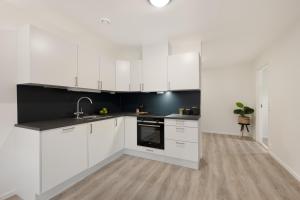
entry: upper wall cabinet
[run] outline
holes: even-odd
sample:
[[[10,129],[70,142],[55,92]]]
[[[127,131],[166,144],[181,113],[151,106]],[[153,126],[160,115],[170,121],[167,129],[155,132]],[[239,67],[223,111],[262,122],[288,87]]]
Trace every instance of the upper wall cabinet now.
[[[82,88],[95,89],[100,89],[101,84],[100,81],[100,74],[99,70],[100,64],[100,57],[98,51],[95,49],[83,46],[79,46],[78,49],[78,72],[77,76],[78,82],[78,87]]]
[[[44,31],[29,25],[26,25],[19,30],[18,41],[19,54],[18,57],[18,83],[30,83],[52,85],[65,86],[72,87],[76,86],[77,62],[77,45],[50,34]]]
[[[168,57],[168,89],[171,90],[185,90],[200,89],[200,57],[199,53],[195,52],[191,53],[187,53],[176,55],[172,55]]]
[[[130,91],[130,86],[131,88],[130,81],[130,71],[131,65],[129,61],[119,60],[120,61],[116,61],[116,90],[119,91]]]
[[[168,44],[165,44],[161,45],[153,45],[143,46],[143,77],[142,90],[146,92],[153,91],[166,91],[167,89],[167,70],[168,48]]]
[[[131,62],[130,79],[130,91],[135,91],[133,92],[140,91],[141,91],[142,87],[142,61],[140,60],[136,60]]]
[[[116,79],[115,74],[116,76],[115,60],[113,57],[106,55],[100,57],[100,90],[116,91]]]

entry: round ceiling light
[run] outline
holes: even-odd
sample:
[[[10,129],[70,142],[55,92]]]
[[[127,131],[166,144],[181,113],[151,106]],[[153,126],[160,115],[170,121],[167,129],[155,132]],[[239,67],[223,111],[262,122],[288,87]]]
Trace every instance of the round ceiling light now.
[[[107,18],[103,17],[105,18],[100,18],[100,23],[105,24],[111,24],[111,20],[108,18]]]
[[[171,0],[148,0],[150,4],[154,6],[155,7],[161,8],[165,6],[170,3]]]

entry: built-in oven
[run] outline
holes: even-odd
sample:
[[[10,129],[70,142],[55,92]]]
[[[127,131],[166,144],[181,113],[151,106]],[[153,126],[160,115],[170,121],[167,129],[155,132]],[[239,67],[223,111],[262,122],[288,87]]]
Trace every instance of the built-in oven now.
[[[140,117],[138,117],[137,124],[137,143],[139,146],[152,147],[150,148],[164,149],[164,118],[141,117]]]

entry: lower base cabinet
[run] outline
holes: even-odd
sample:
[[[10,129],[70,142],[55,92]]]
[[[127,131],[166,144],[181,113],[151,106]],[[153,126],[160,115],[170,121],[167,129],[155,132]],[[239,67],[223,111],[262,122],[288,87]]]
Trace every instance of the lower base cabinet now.
[[[19,179],[17,181],[17,194],[25,200],[32,200],[41,195],[52,192],[72,178],[110,157],[125,148],[130,150],[136,155],[151,155],[154,160],[156,155],[163,159],[175,158],[175,164],[181,165],[186,161],[185,166],[197,168],[201,154],[201,143],[200,125],[198,121],[165,120],[165,149],[163,150],[137,146],[137,117],[119,117],[100,121],[45,131],[37,131],[20,128],[16,128],[16,146],[17,166],[20,166],[17,171]]]
[[[86,125],[76,125],[78,126],[69,127],[42,132],[41,133],[41,176],[42,186],[41,190],[44,192],[72,177],[87,169],[88,168],[87,147],[87,142]]]
[[[125,147],[126,149],[137,150],[137,117],[125,117]]]
[[[113,119],[107,119],[109,120],[97,121],[99,122],[94,122],[88,125],[88,146],[89,152],[88,150],[89,160],[89,167],[91,167],[95,165],[109,156],[110,152],[113,134],[113,130],[115,125],[114,121],[116,121]]]
[[[97,164],[110,156],[115,153],[123,149],[124,145],[124,117],[117,117],[119,118],[109,119],[105,120],[91,123],[88,126],[88,146],[89,152],[88,150],[89,160],[89,167],[95,166]]]
[[[198,143],[192,143],[179,141],[173,140],[166,140],[165,143],[165,155],[170,157],[177,158],[183,160],[192,161],[196,162],[199,160],[198,151]]]

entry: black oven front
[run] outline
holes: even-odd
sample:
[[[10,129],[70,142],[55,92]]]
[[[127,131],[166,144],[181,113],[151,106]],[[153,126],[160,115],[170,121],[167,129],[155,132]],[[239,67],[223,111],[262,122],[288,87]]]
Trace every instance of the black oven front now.
[[[142,117],[138,117],[137,124],[137,143],[139,146],[152,147],[150,148],[164,149],[164,119],[162,118],[156,118]]]

